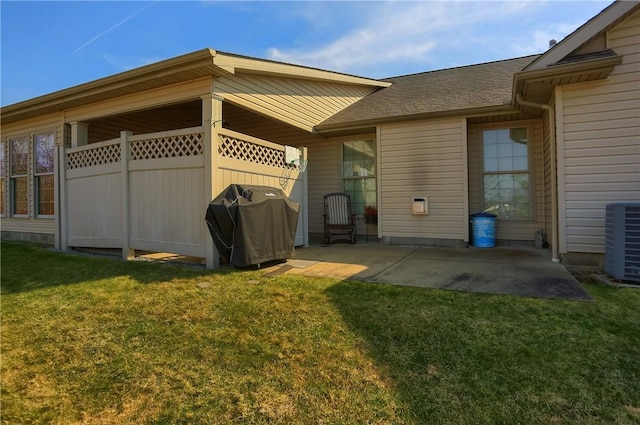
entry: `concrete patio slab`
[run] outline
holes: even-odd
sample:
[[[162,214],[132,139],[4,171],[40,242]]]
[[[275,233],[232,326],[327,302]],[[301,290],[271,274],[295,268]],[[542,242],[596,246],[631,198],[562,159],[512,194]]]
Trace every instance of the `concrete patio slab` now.
[[[495,294],[504,294],[543,298],[556,298],[585,301],[592,301],[591,297],[562,264],[551,262],[548,250],[516,247],[481,248],[444,248],[358,244],[344,244],[322,245],[296,249],[295,257],[286,264],[298,262],[296,267],[288,265],[285,273],[341,279],[350,279],[389,284]]]
[[[321,277],[329,277],[341,279],[369,280],[396,264],[400,260],[413,252],[418,248],[397,246],[391,247],[378,244],[335,244],[331,245],[322,245],[296,249],[295,259],[314,260],[319,263],[309,268],[292,271],[293,273]]]

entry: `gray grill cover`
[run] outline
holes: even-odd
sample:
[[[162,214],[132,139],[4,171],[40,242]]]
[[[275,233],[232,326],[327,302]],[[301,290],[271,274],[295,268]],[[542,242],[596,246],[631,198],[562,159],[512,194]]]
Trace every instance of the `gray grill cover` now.
[[[246,267],[276,260],[284,260],[293,256],[300,205],[287,197],[281,189],[265,186],[250,186],[231,184],[208,205],[205,219],[214,242],[223,258],[235,267]]]

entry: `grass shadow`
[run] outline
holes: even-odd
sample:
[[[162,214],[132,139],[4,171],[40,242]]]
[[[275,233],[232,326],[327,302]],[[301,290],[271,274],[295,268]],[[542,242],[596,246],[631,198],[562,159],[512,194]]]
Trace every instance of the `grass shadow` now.
[[[579,303],[398,287],[351,282],[341,282],[329,288],[327,294],[396,392],[406,417],[415,418],[415,423],[600,423],[632,423],[637,417],[625,413],[628,406],[634,406],[639,400],[620,395],[638,393],[640,371],[630,358],[638,354],[639,335],[635,331],[639,314],[628,315],[631,309],[610,307],[606,299],[598,303]]]
[[[218,270],[214,271],[185,266],[134,261],[126,262],[117,258],[113,258],[61,252],[52,250],[46,247],[29,243],[2,241],[1,250],[2,277],[1,294],[21,293],[48,287],[109,279],[120,277],[129,277],[141,283],[148,284],[152,283],[224,274],[229,270]],[[23,260],[26,258],[34,258],[33,262]]]

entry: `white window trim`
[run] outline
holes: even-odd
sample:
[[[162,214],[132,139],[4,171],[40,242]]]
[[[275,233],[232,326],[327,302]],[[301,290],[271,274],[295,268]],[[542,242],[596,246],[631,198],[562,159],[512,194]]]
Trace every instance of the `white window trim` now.
[[[376,135],[363,135],[360,137],[346,136],[338,139],[338,144],[340,152],[340,159],[339,164],[340,170],[339,174],[340,178],[340,190],[345,192],[345,186],[344,184],[345,180],[350,180],[375,179],[376,183],[376,208],[378,208],[378,193],[377,189],[378,185],[378,172],[377,149],[378,142]],[[344,143],[351,142],[356,142],[359,141],[372,141],[374,145],[373,155],[374,153],[374,174],[366,176],[344,176]],[[364,214],[360,214],[357,216],[361,216]]]
[[[516,121],[512,122],[502,122],[494,124],[479,126],[480,166],[481,171],[480,176],[481,181],[480,184],[481,196],[480,201],[484,211],[485,194],[484,191],[484,179],[485,175],[511,174],[522,174],[527,173],[529,176],[529,189],[528,193],[529,203],[529,216],[525,217],[505,218],[497,217],[497,221],[502,221],[526,223],[532,223],[536,221],[536,214],[535,195],[536,191],[535,176],[535,152],[533,136],[533,124],[529,121]],[[485,172],[484,167],[484,140],[483,135],[485,130],[513,129],[514,128],[525,128],[527,133],[527,161],[528,171],[507,171]]]
[[[32,188],[33,204],[33,217],[40,219],[54,219],[55,215],[42,214],[38,214],[39,192],[39,188],[36,182],[37,177],[51,175],[55,180],[55,152],[54,155],[53,171],[48,173],[36,173],[37,167],[36,165],[37,157],[35,150],[36,136],[42,135],[53,134],[54,149],[54,153],[56,148],[56,134],[55,130],[48,130],[50,131],[35,132],[31,134],[31,144],[30,148],[33,150],[32,167],[33,172],[32,175],[33,184]],[[55,210],[55,183],[54,185],[54,212]]]
[[[5,147],[5,170],[4,174],[5,204],[5,213],[0,215],[3,218],[13,218],[21,220],[26,219],[33,219],[47,221],[55,219],[55,215],[37,215],[37,198],[35,177],[42,175],[51,175],[55,176],[57,164],[54,163],[54,169],[53,173],[43,173],[35,174],[35,136],[45,134],[53,134],[54,140],[54,149],[58,148],[58,129],[54,127],[45,127],[41,128],[37,128],[27,133],[18,133],[7,135],[1,139]],[[26,175],[27,181],[27,214],[13,214],[14,203],[13,202],[13,177],[25,177],[22,175],[12,175],[12,168],[11,141],[27,138],[28,144],[28,170]],[[56,199],[54,194],[54,212]],[[55,182],[54,184],[54,193],[55,191]]]
[[[8,181],[6,186],[8,197],[8,204],[9,210],[6,212],[9,217],[22,219],[29,218],[30,204],[29,200],[30,192],[29,175],[31,171],[30,158],[31,150],[30,142],[31,138],[30,135],[22,135],[8,138],[8,152],[9,156],[8,165]],[[12,146],[15,141],[27,141],[27,169],[26,174],[13,174],[13,151]],[[18,214],[14,213],[15,207],[14,184],[15,178],[25,178],[27,187],[26,190],[26,204],[27,214]]]

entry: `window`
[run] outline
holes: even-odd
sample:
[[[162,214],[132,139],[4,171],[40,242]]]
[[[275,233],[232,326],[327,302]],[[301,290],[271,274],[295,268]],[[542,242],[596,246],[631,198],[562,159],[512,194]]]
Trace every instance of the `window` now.
[[[55,144],[53,132],[46,134],[41,134],[34,136],[35,168],[34,178],[36,197],[36,215],[54,216],[54,158]]]
[[[530,185],[529,148],[527,137],[527,128],[512,128],[508,129],[483,130],[483,158],[484,162],[483,175],[484,210],[497,215],[499,219],[530,219],[532,215]]]
[[[28,172],[29,142],[28,138],[10,140],[10,189],[11,215],[28,215]]]
[[[342,172],[344,192],[350,195],[352,200],[353,214],[363,214],[365,207],[369,205],[376,206],[375,150],[375,145],[373,140],[364,140],[362,141],[352,141],[343,143],[343,162]]]
[[[55,130],[6,139],[0,147],[0,215],[30,218],[36,217],[47,218],[52,218],[55,213],[54,173],[55,169]]]

